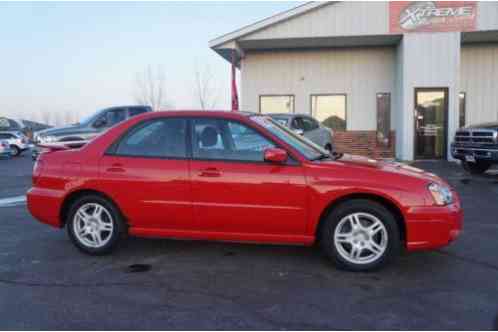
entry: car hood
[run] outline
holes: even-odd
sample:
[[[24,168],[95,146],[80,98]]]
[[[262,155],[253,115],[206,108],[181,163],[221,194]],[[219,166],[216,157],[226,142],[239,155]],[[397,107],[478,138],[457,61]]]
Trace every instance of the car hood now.
[[[484,123],[472,125],[465,127],[467,129],[491,129],[498,130],[498,122],[487,122],[489,123]]]
[[[69,134],[73,134],[84,130],[82,129],[85,128],[80,125],[71,125],[69,126],[53,128],[46,129],[39,131],[36,132],[36,135],[47,136],[55,136]]]
[[[348,166],[356,167],[366,169],[377,170],[383,172],[414,178],[428,182],[436,182],[442,184],[447,184],[440,178],[434,174],[412,166],[400,162],[377,160],[361,156],[347,154],[333,162],[338,162]]]

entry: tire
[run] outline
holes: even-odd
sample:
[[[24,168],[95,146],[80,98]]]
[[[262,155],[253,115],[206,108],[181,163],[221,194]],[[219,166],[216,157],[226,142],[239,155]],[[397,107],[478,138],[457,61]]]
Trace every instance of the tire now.
[[[332,145],[330,144],[326,144],[324,147],[326,150],[332,152]]]
[[[483,161],[479,161],[475,163],[463,161],[462,164],[464,169],[471,174],[478,175],[478,174],[482,174],[488,170],[491,166],[490,162]]]
[[[338,268],[356,272],[377,270],[384,266],[401,252],[401,241],[400,232],[394,215],[382,205],[374,201],[363,199],[354,199],[340,204],[329,213],[320,231],[320,245],[325,253]],[[359,219],[359,224],[355,232],[352,228],[353,223],[356,224]],[[353,259],[353,248],[357,252],[357,257]],[[342,231],[347,230],[348,226],[352,226],[347,233]],[[371,230],[367,227],[376,224]]]
[[[16,157],[20,155],[21,154],[21,150],[16,146],[15,145],[11,145],[11,147],[10,147],[12,151],[11,155]]]
[[[87,195],[78,199],[71,205],[65,221],[69,238],[78,249],[87,254],[97,256],[108,254],[112,252],[126,233],[126,227],[122,216],[120,212],[113,203],[102,197],[97,195]],[[95,207],[100,207],[100,215]],[[96,236],[97,232],[101,236]],[[97,242],[100,238],[100,244]],[[85,214],[85,218],[81,217]]]

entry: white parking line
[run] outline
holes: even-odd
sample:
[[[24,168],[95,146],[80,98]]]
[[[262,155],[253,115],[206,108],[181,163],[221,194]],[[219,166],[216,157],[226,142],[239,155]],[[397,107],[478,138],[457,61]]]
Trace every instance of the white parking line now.
[[[22,195],[24,196],[9,197],[9,198],[0,199],[0,208],[5,207],[11,207],[20,205],[24,205],[26,202],[26,196]]]

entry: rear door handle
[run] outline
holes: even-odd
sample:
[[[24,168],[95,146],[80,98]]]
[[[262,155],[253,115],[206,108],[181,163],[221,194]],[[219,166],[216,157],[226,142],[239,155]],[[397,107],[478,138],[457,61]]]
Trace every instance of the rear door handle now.
[[[122,164],[118,163],[115,163],[111,165],[112,166],[106,169],[107,172],[118,173],[124,173],[125,171]]]
[[[207,168],[205,169],[204,169],[199,172],[199,176],[204,177],[219,177],[221,176],[221,172],[216,168]]]

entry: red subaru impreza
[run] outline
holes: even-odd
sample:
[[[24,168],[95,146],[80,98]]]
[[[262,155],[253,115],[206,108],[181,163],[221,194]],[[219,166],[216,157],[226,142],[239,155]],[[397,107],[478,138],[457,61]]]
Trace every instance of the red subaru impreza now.
[[[460,234],[463,214],[458,196],[440,177],[406,165],[347,155],[333,155],[263,115],[235,112],[182,111],[178,112],[156,112],[135,117],[112,128],[80,149],[54,149],[41,155],[33,170],[33,186],[28,193],[28,207],[33,216],[42,222],[58,228],[66,227],[70,238],[79,249],[86,253],[97,255],[109,253],[126,234],[138,236],[309,245],[319,242],[325,253],[340,267],[356,271],[369,270],[382,266],[404,248],[409,250],[437,248],[448,244]]]

